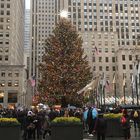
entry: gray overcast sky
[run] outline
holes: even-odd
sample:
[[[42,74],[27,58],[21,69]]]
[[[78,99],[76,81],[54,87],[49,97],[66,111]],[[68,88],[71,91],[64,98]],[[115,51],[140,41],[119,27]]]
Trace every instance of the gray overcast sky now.
[[[26,9],[30,9],[30,0],[26,0]]]

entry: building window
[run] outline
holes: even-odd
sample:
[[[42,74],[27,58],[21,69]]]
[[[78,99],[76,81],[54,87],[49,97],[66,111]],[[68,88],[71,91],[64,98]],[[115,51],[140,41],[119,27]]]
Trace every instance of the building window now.
[[[133,65],[129,65],[130,70],[134,69],[133,68]]]
[[[121,65],[123,66],[123,70],[127,69],[126,68],[126,65],[125,64]]]
[[[129,61],[132,61],[132,55],[129,55]]]
[[[115,57],[112,57],[112,62],[115,63]]]
[[[99,57],[99,62],[102,62],[102,57]]]
[[[10,15],[10,11],[7,11],[7,15]]]
[[[102,71],[102,66],[99,66],[99,71]]]
[[[105,53],[108,53],[108,48],[105,48]]]
[[[12,81],[10,79],[8,82],[8,86],[11,87],[12,85]]]
[[[8,56],[5,56],[5,61],[8,61]]]
[[[8,93],[8,103],[17,103],[17,93]]]
[[[125,61],[125,55],[122,55],[122,60]]]
[[[19,77],[19,73],[17,71],[15,74],[15,77]]]
[[[12,72],[9,72],[8,75],[8,77],[12,77]]]
[[[2,2],[1,4],[1,8],[4,8],[4,4]]]
[[[109,62],[109,58],[107,56],[105,59],[106,62]]]
[[[4,15],[4,11],[2,9],[0,12],[0,15]]]
[[[5,72],[1,72],[1,77],[5,77]]]
[[[4,22],[4,18],[0,18],[0,22]]]
[[[93,69],[93,71],[96,71],[96,66],[94,66]]]
[[[114,65],[112,68],[113,72],[114,71],[116,70]]]
[[[0,87],[5,87],[5,81],[3,79],[0,84],[2,86]]]
[[[14,84],[15,87],[18,87],[19,85],[19,81],[17,79]]]
[[[7,8],[10,8],[10,4],[7,4]]]
[[[95,57],[93,57],[93,62],[95,62]]]
[[[106,66],[106,71],[109,71],[109,66]]]

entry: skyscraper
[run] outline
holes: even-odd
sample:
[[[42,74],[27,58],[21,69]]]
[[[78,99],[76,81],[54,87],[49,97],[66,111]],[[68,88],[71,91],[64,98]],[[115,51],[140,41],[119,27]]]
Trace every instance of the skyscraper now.
[[[132,73],[132,69],[128,72],[127,68],[122,71],[117,71],[119,66],[124,67],[118,63],[120,62],[115,63],[117,59],[116,52],[119,48],[134,48],[140,45],[140,8],[139,10],[140,4],[140,0],[32,0],[32,47],[32,53],[30,74],[34,75],[35,72],[38,76],[38,70],[37,66],[40,61],[41,63],[41,58],[43,51],[42,47],[46,37],[51,33],[53,28],[59,19],[59,15],[62,10],[68,11],[68,18],[76,28],[79,33],[83,38],[84,42],[83,41],[83,46],[88,57],[89,63],[91,66],[94,76],[98,73],[105,73],[108,80],[112,83],[114,73],[118,74],[121,78],[124,75],[129,75],[126,79],[130,80],[130,75]],[[132,61],[124,63],[126,65],[132,65]],[[100,54],[96,55],[96,50],[98,50]]]
[[[27,71],[27,77],[28,79],[29,71],[29,66],[30,52],[30,20],[31,22],[30,17],[30,9],[25,9],[25,16],[24,25],[25,23],[24,28],[24,64]]]
[[[25,4],[24,6],[24,1],[18,0],[0,0],[0,102],[2,106],[7,107],[7,106],[11,107],[20,102],[20,99],[22,94],[22,90],[23,80],[22,82],[23,74],[23,65],[24,45],[24,18],[24,10]]]

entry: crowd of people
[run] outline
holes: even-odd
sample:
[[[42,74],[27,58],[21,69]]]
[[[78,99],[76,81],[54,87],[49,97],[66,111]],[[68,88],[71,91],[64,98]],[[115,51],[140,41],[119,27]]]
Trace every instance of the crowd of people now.
[[[92,136],[96,134],[97,138],[97,140],[105,140],[107,125],[106,119],[105,119],[103,114],[104,112],[100,110],[100,111],[95,107],[89,106],[89,107],[70,109],[64,108],[66,109],[60,109],[50,108],[47,110],[39,110],[35,109],[31,110],[25,109],[1,109],[0,112],[0,117],[9,118],[17,118],[20,123],[21,123],[21,127],[23,140],[28,140],[37,138],[38,140],[41,136],[44,140],[46,137],[46,135],[51,135],[51,122],[54,118],[63,116],[68,117],[74,117],[72,116],[79,118],[83,124],[83,131],[89,135],[90,136]],[[117,109],[113,111],[116,113],[122,112],[123,114],[122,119],[121,117],[120,121],[124,134],[124,136],[125,140],[130,140],[131,135],[130,132],[131,125],[129,120],[133,120],[135,130],[140,129],[140,113],[138,110],[134,110],[128,111],[125,109],[122,111],[121,109],[117,110]]]

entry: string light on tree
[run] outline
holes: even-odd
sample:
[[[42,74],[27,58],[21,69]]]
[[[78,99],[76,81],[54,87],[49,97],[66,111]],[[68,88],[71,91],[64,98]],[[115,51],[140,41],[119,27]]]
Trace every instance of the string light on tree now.
[[[68,18],[68,11],[64,10],[63,9],[60,13],[60,17],[63,18]]]
[[[82,105],[83,101],[83,99],[82,95],[78,96],[77,92],[84,87],[89,83],[92,77],[92,73],[90,72],[90,68],[87,61],[86,57],[83,57],[84,49],[83,51],[82,45],[83,41],[76,30],[72,25],[70,21],[69,21],[65,18],[61,18],[60,21],[55,28],[52,35],[49,36],[46,41],[45,53],[42,59],[43,62],[39,65],[40,74],[42,75],[42,79],[39,82],[39,89],[41,102],[43,103],[46,101],[48,105],[62,104],[62,98],[65,103],[65,104],[78,105]],[[67,12],[62,11],[62,17],[67,17]]]

